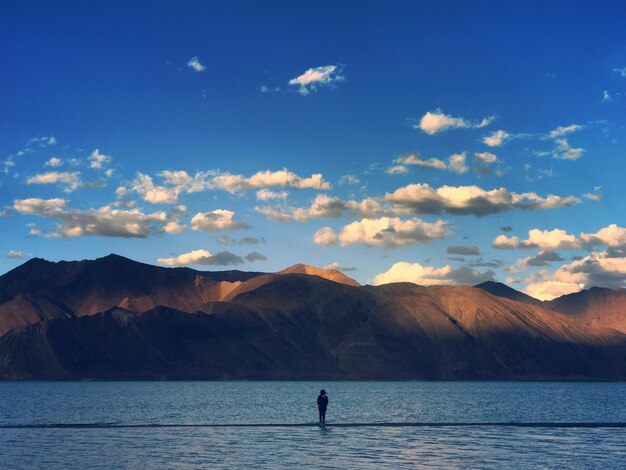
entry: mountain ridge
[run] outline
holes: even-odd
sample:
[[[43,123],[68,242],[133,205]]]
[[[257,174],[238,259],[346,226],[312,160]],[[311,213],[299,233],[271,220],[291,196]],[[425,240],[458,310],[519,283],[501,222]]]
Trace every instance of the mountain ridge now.
[[[89,261],[52,263],[39,260],[0,276],[0,336],[0,379],[357,379],[412,379],[445,380],[503,379],[516,380],[626,380],[626,334],[600,324],[586,324],[575,316],[495,295],[481,288],[466,286],[421,286],[407,282],[363,287],[353,280],[307,265],[295,265],[277,273],[213,272],[152,266],[115,256]]]

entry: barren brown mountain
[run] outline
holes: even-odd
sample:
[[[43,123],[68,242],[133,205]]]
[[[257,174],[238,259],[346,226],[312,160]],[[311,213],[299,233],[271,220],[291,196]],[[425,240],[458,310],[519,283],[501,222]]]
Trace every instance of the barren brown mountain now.
[[[626,290],[618,288],[595,287],[575,293],[562,296],[550,301],[540,301],[500,283],[494,282],[486,282],[476,286],[494,295],[537,305],[568,315],[591,327],[611,328],[626,334]]]
[[[626,379],[626,334],[584,322],[570,315],[493,295],[482,289],[465,286],[424,287],[404,282],[375,287],[362,286],[339,272],[298,265],[276,274],[248,273],[238,271],[203,272],[185,268],[158,268],[113,255],[92,261],[52,263],[34,259],[0,277],[0,377],[7,379],[159,378],[180,379]]]

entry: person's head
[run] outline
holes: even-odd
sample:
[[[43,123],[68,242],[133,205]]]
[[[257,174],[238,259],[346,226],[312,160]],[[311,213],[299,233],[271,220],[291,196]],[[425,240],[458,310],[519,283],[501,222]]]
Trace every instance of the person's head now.
[[[323,388],[320,392],[320,395],[326,395],[326,392]]]

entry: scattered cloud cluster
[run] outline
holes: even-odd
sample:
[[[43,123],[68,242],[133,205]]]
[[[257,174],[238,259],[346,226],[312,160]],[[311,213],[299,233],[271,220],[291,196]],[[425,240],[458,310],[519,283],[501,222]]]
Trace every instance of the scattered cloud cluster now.
[[[485,190],[477,186],[442,186],[435,189],[426,184],[412,184],[386,194],[384,199],[391,203],[397,208],[404,209],[417,214],[432,214],[447,213],[461,215],[474,215],[479,217],[502,212],[518,208],[526,210],[562,208],[580,203],[580,199],[573,196],[564,197],[552,195],[542,197],[533,192],[521,193],[511,192],[503,187],[491,190]]]
[[[57,225],[49,230],[44,230],[34,225],[30,225],[30,235],[48,237],[110,236],[115,237],[130,237],[143,238],[153,234],[166,232],[168,228],[176,233],[176,228],[169,224],[175,220],[175,215],[164,212],[144,213],[137,209],[129,210],[121,210],[106,206],[84,210],[66,208],[67,201],[60,198],[47,199],[33,198],[15,200],[12,208],[20,214],[33,215],[57,221]]]
[[[439,188],[433,188],[427,184],[412,184],[397,189],[381,198],[366,198],[360,201],[346,200],[322,194],[317,196],[310,206],[305,208],[258,206],[254,209],[274,221],[283,222],[305,222],[312,219],[322,218],[361,217],[373,218],[372,217],[446,213],[458,215],[473,215],[480,217],[515,209],[534,210],[567,207],[582,202],[579,198],[572,196],[565,197],[550,195],[543,197],[531,192],[525,193],[511,192],[504,188],[485,190],[477,186],[443,186]]]
[[[162,185],[155,184],[152,177],[140,172],[128,187],[121,187],[117,190],[124,195],[129,191],[134,191],[145,201],[156,204],[176,204],[180,194],[191,193],[214,190],[221,190],[231,193],[245,192],[251,190],[257,189],[257,198],[264,201],[275,199],[284,199],[288,195],[284,192],[274,192],[266,189],[270,187],[322,190],[330,189],[330,184],[324,180],[322,174],[314,174],[308,177],[301,177],[286,169],[276,171],[267,170],[258,172],[247,178],[240,174],[220,173],[212,170],[190,174],[185,171],[163,171],[157,174],[164,180]]]
[[[568,233],[564,230],[560,229],[547,230],[533,229],[529,230],[527,239],[521,241],[517,236],[508,237],[505,235],[500,235],[495,238],[492,244],[493,248],[502,249],[540,249],[546,251],[551,251],[559,249],[564,250],[568,250],[591,249],[595,246],[604,246],[613,247],[626,246],[626,228],[618,226],[617,224],[612,224],[599,230],[595,233],[581,233],[578,237]]]
[[[573,293],[592,286],[618,287],[622,288],[626,287],[626,249],[616,250],[608,249],[600,252],[594,252],[582,258],[562,266],[553,272],[542,270],[530,274],[526,280],[526,287],[525,292],[541,300],[551,300],[562,295]]]

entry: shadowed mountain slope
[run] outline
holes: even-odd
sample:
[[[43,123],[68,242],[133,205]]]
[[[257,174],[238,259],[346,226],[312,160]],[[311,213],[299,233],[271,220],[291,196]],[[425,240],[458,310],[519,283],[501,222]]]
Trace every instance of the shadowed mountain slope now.
[[[483,290],[465,286],[424,287],[404,282],[379,286],[355,286],[328,280],[316,274],[203,273],[189,269],[154,268],[122,258],[100,263],[100,269],[111,261],[136,274],[147,269],[153,277],[147,280],[125,275],[97,277],[95,271],[85,278],[84,270],[70,263],[50,263],[70,272],[64,280],[57,274],[46,290],[28,266],[24,280],[28,293],[17,293],[20,279],[12,272],[0,278],[0,293],[9,300],[0,305],[6,332],[0,336],[0,379],[158,378],[173,379],[626,379],[626,336],[614,330],[588,326],[569,316],[536,306],[492,295]],[[93,313],[92,306],[109,304],[121,298],[135,299],[136,292],[148,297],[131,308],[115,305]],[[238,283],[225,297],[205,295],[206,286],[221,282]],[[53,267],[44,262],[41,276],[49,276]],[[88,307],[87,312],[73,310],[70,306]],[[157,303],[163,300],[189,309]],[[104,285],[95,278],[120,285]],[[28,307],[21,308],[17,301],[27,302]],[[49,305],[40,299],[55,299]],[[21,311],[27,319],[19,321]]]

